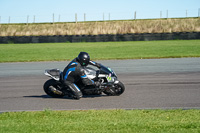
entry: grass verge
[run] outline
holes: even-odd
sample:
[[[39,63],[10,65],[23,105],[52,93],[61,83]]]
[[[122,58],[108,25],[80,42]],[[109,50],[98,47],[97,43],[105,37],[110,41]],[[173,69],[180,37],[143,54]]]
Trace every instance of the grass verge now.
[[[27,24],[0,24],[0,36],[30,36],[51,35],[88,35],[109,34],[117,34],[138,33],[162,33],[183,32],[199,32],[200,30],[200,18],[186,18],[182,19],[178,18],[173,18],[175,19],[154,19],[136,20],[114,21],[92,22],[70,23],[61,23],[49,24],[51,23],[41,24],[37,23],[25,25]]]
[[[200,110],[98,110],[62,111],[58,111],[44,110],[46,111],[32,112],[8,112],[0,114],[0,132],[21,132],[19,133],[28,132],[30,133],[35,132],[61,133],[70,132],[77,132],[81,133],[94,132],[96,133],[101,132],[117,132],[121,133],[128,132],[169,132],[174,133],[179,132],[184,133],[200,132]]]
[[[84,51],[88,52],[93,60],[97,60],[120,59],[139,59],[144,58],[142,59],[157,58],[170,58],[193,57],[200,57],[200,40],[175,40],[171,41],[144,41],[122,42],[108,42],[86,43],[56,43],[22,44],[0,44],[0,62],[18,62],[41,61],[53,61],[70,60],[77,56],[80,51]]]

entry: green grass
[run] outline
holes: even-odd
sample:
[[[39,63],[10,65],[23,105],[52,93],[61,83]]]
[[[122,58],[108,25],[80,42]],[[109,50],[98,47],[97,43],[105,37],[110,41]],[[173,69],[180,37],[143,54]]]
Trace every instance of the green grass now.
[[[154,133],[158,132],[182,133],[200,133],[200,110],[97,110],[63,111],[58,111],[44,110],[46,111],[32,112],[8,112],[0,114],[0,132],[3,133],[11,132],[16,133],[40,133],[38,132],[59,133],[75,132],[84,133],[101,133],[103,132],[108,133],[112,132],[116,133],[143,132],[141,133],[150,132]]]
[[[34,44],[0,44],[0,62],[18,62],[41,61],[55,61],[70,60],[77,56],[80,51],[84,51],[88,52],[93,60],[97,60],[120,59],[139,59],[144,58],[142,59],[157,58],[170,58],[193,57],[200,57],[200,40],[175,40],[171,41],[145,41],[123,42],[108,42],[86,43],[42,43]]]

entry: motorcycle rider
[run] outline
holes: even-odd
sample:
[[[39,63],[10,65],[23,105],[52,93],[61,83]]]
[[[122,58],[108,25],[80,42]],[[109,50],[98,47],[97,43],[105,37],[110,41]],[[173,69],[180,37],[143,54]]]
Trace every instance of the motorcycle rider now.
[[[100,64],[90,60],[90,57],[88,53],[84,52],[80,52],[78,56],[69,63],[65,68],[63,72],[64,85],[68,87],[72,90],[73,94],[73,98],[76,99],[80,99],[82,97],[82,93],[78,86],[75,84],[81,77],[83,84],[88,85],[94,85],[98,86],[99,84],[99,82],[94,82],[94,81],[89,79],[85,73],[84,67],[85,67],[89,64],[97,67],[100,68]]]

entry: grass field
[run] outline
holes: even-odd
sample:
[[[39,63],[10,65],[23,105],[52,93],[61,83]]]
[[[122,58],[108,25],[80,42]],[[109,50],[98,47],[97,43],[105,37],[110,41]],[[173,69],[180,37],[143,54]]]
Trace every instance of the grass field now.
[[[183,32],[199,32],[200,30],[200,18],[186,18],[182,19],[178,18],[180,19],[168,19],[140,20],[136,20],[114,21],[92,22],[69,23],[57,23],[53,24],[49,23],[43,24],[27,24],[29,25],[23,24],[0,24],[0,36],[29,36],[50,35],[88,35],[109,34],[117,34],[138,33],[162,33]]]
[[[200,133],[200,110],[179,110],[97,110],[63,111],[53,111],[49,110],[34,112],[8,112],[0,114],[0,133],[41,133],[39,132],[58,133],[74,132],[83,133],[105,133],[109,132],[118,133],[140,132],[144,133],[148,132],[157,133]],[[200,57],[200,40],[177,40],[173,41],[150,41],[128,42],[110,42],[88,43],[63,43],[41,44],[0,44],[0,62],[15,62],[38,61],[49,61],[70,60],[77,56],[80,51],[84,51],[88,52],[93,60],[108,59],[130,59],[153,58],[163,58]]]
[[[97,60],[120,59],[136,59],[147,58],[145,59],[154,58],[170,58],[193,57],[200,57],[200,40],[176,40],[172,41],[152,41],[118,42],[109,42],[87,43],[59,43],[37,44],[0,44],[0,62],[18,62],[41,61],[53,61],[70,60],[77,56],[80,51],[84,51],[90,54],[92,60]]]
[[[38,133],[42,132],[55,133],[66,133],[70,132],[81,133],[138,133],[144,133],[148,132],[157,133],[200,133],[200,110],[98,110],[66,111],[58,111],[44,110],[46,111],[34,112],[9,112],[0,114],[0,132],[3,133],[11,132],[14,133]]]

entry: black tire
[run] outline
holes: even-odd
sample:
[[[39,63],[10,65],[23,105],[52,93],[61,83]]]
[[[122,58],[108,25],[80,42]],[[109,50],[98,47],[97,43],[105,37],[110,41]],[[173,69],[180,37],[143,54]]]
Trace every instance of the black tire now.
[[[65,95],[61,94],[57,94],[53,92],[50,88],[51,87],[55,87],[53,88],[57,89],[58,85],[56,81],[53,79],[49,79],[51,80],[47,80],[44,84],[43,88],[46,94],[54,98],[61,98]]]
[[[112,92],[110,91],[104,91],[105,94],[111,96],[111,95],[114,96],[118,96],[122,94],[125,90],[125,87],[122,82],[119,81],[116,85],[115,83],[113,89],[112,87]]]

